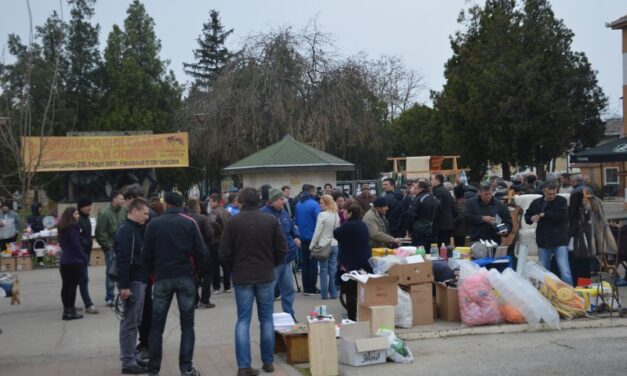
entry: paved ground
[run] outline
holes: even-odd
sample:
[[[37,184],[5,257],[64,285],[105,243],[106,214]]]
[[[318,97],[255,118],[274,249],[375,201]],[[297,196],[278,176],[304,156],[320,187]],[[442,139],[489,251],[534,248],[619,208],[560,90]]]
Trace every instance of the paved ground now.
[[[9,299],[0,300],[0,328],[4,332],[0,336],[0,374],[25,375],[71,374],[94,375],[119,375],[117,330],[118,322],[112,311],[104,306],[104,267],[91,267],[91,294],[102,314],[70,322],[61,321],[60,277],[56,268],[21,272],[22,306],[9,306]],[[365,368],[339,367],[342,375],[376,375],[389,372],[396,375],[452,375],[462,373],[472,375],[500,374],[525,375],[533,373],[569,375],[591,373],[602,375],[624,374],[622,360],[627,342],[627,328],[565,330],[560,332],[526,333],[440,338],[409,342],[417,361],[409,365],[388,364]],[[195,364],[204,375],[234,375],[236,371],[233,346],[233,332],[236,319],[233,294],[220,294],[212,300],[218,307],[211,310],[196,311],[196,333]],[[170,312],[164,338],[165,360],[162,375],[178,375],[178,349],[180,333],[178,323],[178,313],[175,302]],[[298,294],[296,308],[298,317],[302,318],[316,305],[327,303],[330,313],[339,318],[344,312],[337,301],[323,301],[318,297],[308,297]],[[430,338],[430,334],[439,331],[455,331],[461,324],[439,322],[433,325],[414,328],[426,335],[412,338]],[[276,357],[277,375],[299,375],[299,371],[285,364],[281,357]],[[254,342],[253,366],[260,367],[259,355]],[[258,338],[258,327],[253,323],[251,334],[254,341]],[[83,305],[79,297],[76,306]],[[400,333],[409,334],[408,329]]]

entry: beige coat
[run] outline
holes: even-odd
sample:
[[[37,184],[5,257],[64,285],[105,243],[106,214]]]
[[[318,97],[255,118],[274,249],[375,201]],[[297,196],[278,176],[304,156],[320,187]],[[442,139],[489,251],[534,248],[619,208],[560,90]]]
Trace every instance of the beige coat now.
[[[389,225],[386,218],[380,215],[373,206],[367,212],[363,218],[363,222],[367,225],[369,233],[369,243],[372,248],[376,248],[387,247],[395,238],[388,234],[389,229]]]

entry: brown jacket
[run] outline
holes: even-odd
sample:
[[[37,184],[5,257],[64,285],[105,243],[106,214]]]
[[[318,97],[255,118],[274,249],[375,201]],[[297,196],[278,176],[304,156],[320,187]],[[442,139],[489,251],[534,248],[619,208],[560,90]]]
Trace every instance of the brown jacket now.
[[[227,265],[231,267],[233,284],[238,285],[267,283],[274,280],[274,267],[280,264],[287,253],[288,247],[280,225],[277,219],[271,215],[259,211],[255,208],[247,208],[241,210],[238,215],[231,218],[226,224],[219,250],[220,259]]]

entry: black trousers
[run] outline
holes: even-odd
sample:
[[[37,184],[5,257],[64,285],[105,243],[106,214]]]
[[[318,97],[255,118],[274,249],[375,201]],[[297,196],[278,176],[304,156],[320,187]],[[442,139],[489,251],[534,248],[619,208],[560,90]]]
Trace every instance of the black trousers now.
[[[347,311],[349,320],[356,321],[357,309],[357,282],[353,280],[348,280],[350,281],[342,282],[340,289],[340,300],[342,304]]]
[[[454,230],[440,230],[442,231],[438,231],[437,238],[437,243],[439,247],[443,242],[447,246],[451,244],[451,238],[453,234]]]
[[[461,247],[465,246],[466,237],[465,235],[463,236],[454,236],[454,243],[456,247]]]
[[[75,303],[77,291],[81,278],[81,264],[60,264],[60,272],[62,280],[61,298],[63,303],[64,309],[75,308]]]
[[[146,285],[146,289],[141,323],[139,327],[139,341],[138,348],[148,348],[149,344],[149,336],[152,320],[152,292],[153,286],[151,281],[149,277]]]
[[[212,262],[211,265],[212,285],[214,290],[220,290],[220,269],[222,269],[222,282],[225,290],[231,289],[231,272],[229,267],[225,265],[219,260],[219,256],[218,252],[219,248],[219,243],[214,243],[210,245],[210,253]]]

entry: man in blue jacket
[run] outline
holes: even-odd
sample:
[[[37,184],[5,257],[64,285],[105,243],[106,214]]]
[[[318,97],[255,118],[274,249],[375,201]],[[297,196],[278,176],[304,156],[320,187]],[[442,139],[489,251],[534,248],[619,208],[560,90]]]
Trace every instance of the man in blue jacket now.
[[[129,205],[127,218],[118,229],[114,245],[118,275],[118,286],[124,306],[123,310],[124,314],[120,322],[119,339],[123,374],[139,374],[146,373],[146,364],[137,357],[135,347],[137,341],[139,325],[141,324],[148,272],[142,265],[143,226],[148,219],[149,209],[146,203],[140,199],[134,199]]]
[[[293,307],[295,296],[293,277],[291,265],[301,244],[299,232],[288,212],[284,209],[286,200],[284,197],[283,192],[273,187],[269,192],[269,197],[268,201],[261,211],[275,216],[278,220],[288,245],[288,252],[281,264],[275,267],[275,281],[274,279],[275,288],[278,286],[281,298],[281,302],[283,311],[290,314],[296,319]]]
[[[300,196],[300,200],[296,206],[296,223],[299,229],[302,243],[301,248],[302,278],[303,289],[305,295],[314,295],[320,293],[316,286],[318,275],[318,264],[316,259],[310,258],[310,253],[309,248],[315,229],[317,217],[321,210],[318,202],[314,199],[315,187],[306,183],[303,187],[303,191]]]
[[[192,364],[193,352],[195,339],[194,334],[194,322],[196,287],[194,276],[196,269],[195,265],[200,265],[206,261],[207,252],[198,227],[194,220],[182,212],[183,198],[177,193],[167,193],[165,197],[166,211],[160,216],[150,221],[146,228],[143,255],[144,264],[150,273],[156,276],[153,295],[152,325],[149,337],[149,348],[150,358],[148,368],[149,373],[158,374],[161,366],[163,334],[170,305],[175,293],[177,298],[182,333],[180,346],[179,367],[182,375],[200,375]]]

